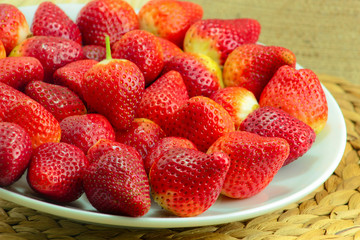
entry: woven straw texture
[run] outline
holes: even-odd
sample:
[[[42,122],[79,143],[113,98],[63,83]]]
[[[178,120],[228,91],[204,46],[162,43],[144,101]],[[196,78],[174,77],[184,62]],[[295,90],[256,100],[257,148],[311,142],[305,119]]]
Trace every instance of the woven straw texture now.
[[[175,229],[137,229],[111,228],[94,225],[83,224],[43,213],[0,199],[0,240],[22,240],[26,239],[37,240],[47,239],[66,240],[76,239],[81,240],[102,240],[109,239],[113,240],[130,239],[179,239],[189,240],[194,239],[221,240],[244,239],[338,239],[360,239],[360,170],[359,163],[360,137],[360,87],[346,80],[328,75],[318,75],[321,81],[333,95],[339,104],[345,117],[348,135],[345,152],[339,165],[329,179],[315,191],[301,200],[275,212],[245,221],[241,221],[220,225],[193,228]]]

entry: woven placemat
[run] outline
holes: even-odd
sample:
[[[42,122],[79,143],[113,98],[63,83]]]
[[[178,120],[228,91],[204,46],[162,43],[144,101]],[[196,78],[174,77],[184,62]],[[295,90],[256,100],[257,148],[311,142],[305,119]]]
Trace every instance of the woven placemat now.
[[[0,240],[22,240],[26,239],[37,240],[49,239],[56,240],[102,240],[109,239],[113,240],[134,239],[179,239],[190,240],[194,239],[221,240],[246,239],[335,239],[360,239],[360,173],[359,160],[360,140],[359,136],[360,130],[360,87],[343,79],[326,75],[318,75],[321,81],[333,95],[342,109],[346,122],[348,136],[345,152],[339,165],[329,179],[315,191],[299,201],[275,212],[245,221],[234,222],[220,225],[191,228],[159,229],[131,229],[106,227],[98,225],[85,224],[43,213],[0,199]]]

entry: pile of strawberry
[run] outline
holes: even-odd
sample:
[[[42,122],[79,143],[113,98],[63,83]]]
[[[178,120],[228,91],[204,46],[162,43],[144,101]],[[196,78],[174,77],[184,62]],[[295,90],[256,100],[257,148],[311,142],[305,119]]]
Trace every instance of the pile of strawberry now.
[[[85,193],[90,203],[100,212],[131,216],[143,216],[149,211],[152,197],[163,208],[180,217],[194,216],[205,212],[220,195],[238,199],[248,198],[262,191],[271,181],[280,168],[296,160],[310,149],[316,137],[326,124],[328,113],[326,98],[317,76],[309,69],[295,70],[296,58],[291,51],[282,47],[256,44],[260,33],[260,23],[253,19],[203,19],[203,9],[195,3],[173,0],[152,0],[146,3],[137,14],[129,4],[121,0],[92,0],[82,8],[74,22],[55,4],[46,1],[38,6],[30,27],[20,10],[10,4],[0,4],[0,186],[5,187],[12,184],[25,174],[32,190],[49,201],[63,203],[74,201]]]

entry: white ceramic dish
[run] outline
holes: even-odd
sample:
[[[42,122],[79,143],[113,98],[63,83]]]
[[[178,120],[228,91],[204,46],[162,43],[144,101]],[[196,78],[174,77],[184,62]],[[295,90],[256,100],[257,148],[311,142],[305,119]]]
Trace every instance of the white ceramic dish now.
[[[24,176],[16,183],[10,187],[6,188],[0,188],[0,197],[6,200],[47,213],[84,222],[125,227],[152,228],[167,228],[200,226],[218,224],[248,219],[274,211],[298,200],[315,190],[319,186],[333,173],[341,159],[345,148],[346,138],[346,129],[343,116],[338,105],[327,89],[324,88],[328,103],[329,109],[329,118],[326,126],[318,136],[312,148],[303,157],[281,169],[267,188],[255,196],[244,200],[235,200],[224,197],[220,197],[213,206],[204,213],[196,217],[182,218],[173,216],[168,214],[153,202],[153,204],[150,211],[143,217],[136,218],[103,214],[96,211],[89,203],[84,195],[76,201],[68,205],[58,205],[50,203],[38,197],[29,187]],[[77,13],[83,5],[79,4],[64,4],[59,6],[65,10],[68,15],[75,19]],[[37,7],[35,6],[21,8],[30,23],[33,15]]]

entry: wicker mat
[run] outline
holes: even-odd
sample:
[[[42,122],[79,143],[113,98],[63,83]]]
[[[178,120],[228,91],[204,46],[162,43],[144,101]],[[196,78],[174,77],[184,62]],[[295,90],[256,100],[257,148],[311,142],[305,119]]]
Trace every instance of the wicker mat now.
[[[113,240],[132,239],[184,239],[188,240],[195,239],[218,239],[222,240],[243,239],[350,239],[360,239],[360,173],[359,160],[360,140],[359,136],[360,130],[360,87],[340,78],[333,77],[326,75],[318,75],[321,81],[333,95],[342,109],[346,122],[348,135],[345,152],[341,162],[333,174],[326,182],[315,191],[301,200],[275,212],[248,220],[219,225],[193,228],[159,229],[137,229],[113,228],[80,223],[66,219],[46,214],[0,199],[0,240],[22,240],[26,239],[39,240],[47,239],[60,240],[102,240],[109,239]]]

